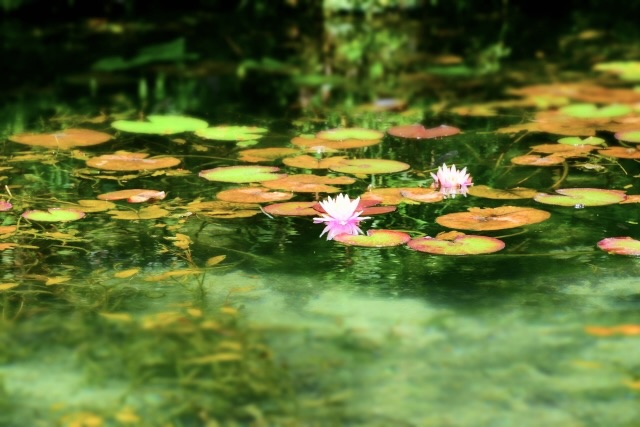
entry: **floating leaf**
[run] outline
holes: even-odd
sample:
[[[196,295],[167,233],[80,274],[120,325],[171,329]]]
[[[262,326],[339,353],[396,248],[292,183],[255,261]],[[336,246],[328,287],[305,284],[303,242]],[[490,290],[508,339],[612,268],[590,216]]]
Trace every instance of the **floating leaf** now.
[[[72,209],[75,209],[86,213],[93,212],[102,212],[116,207],[115,204],[108,201],[102,200],[79,200],[77,205],[72,205]]]
[[[112,125],[115,129],[122,131],[135,133],[154,134],[166,135],[194,131],[207,127],[208,123],[203,120],[190,117],[175,115],[150,115],[146,117],[146,121],[140,121],[118,120],[113,122]]]
[[[616,132],[614,136],[617,140],[625,142],[636,143],[640,143],[640,130],[634,130],[634,131]]]
[[[361,196],[361,200],[374,200],[383,205],[398,205],[402,203],[411,204],[417,204],[420,202],[404,197],[402,192],[415,190],[415,188],[407,187],[397,187],[395,188],[374,188],[368,191]]]
[[[587,145],[572,145],[556,143],[554,144],[540,144],[531,147],[531,150],[538,153],[552,154],[556,157],[568,158],[573,157],[584,157],[597,148],[595,146]]]
[[[156,205],[152,205],[147,207],[142,208],[138,211],[132,210],[113,210],[106,212],[109,214],[115,219],[126,220],[136,220],[155,219],[165,217],[169,215],[169,211],[163,209]]]
[[[191,211],[204,216],[227,219],[234,218],[244,218],[256,215],[260,212],[260,206],[256,204],[246,203],[238,203],[222,201],[210,201],[206,202],[200,201],[193,201],[186,206]]]
[[[8,201],[0,200],[0,211],[7,211],[11,209],[12,209],[13,205],[9,202]]]
[[[195,133],[199,136],[206,139],[224,141],[238,141],[255,140],[261,138],[263,133],[267,132],[266,128],[251,126],[216,126],[197,130]]]
[[[445,197],[443,193],[432,188],[425,188],[418,187],[414,188],[401,188],[400,193],[402,196],[404,198],[422,203],[432,203],[442,201]]]
[[[484,236],[468,235],[458,232],[451,232],[447,233],[440,233],[434,238],[428,236],[411,240],[407,244],[408,247],[417,251],[441,255],[472,255],[493,253],[501,250],[506,246],[504,242],[496,238]]]
[[[322,158],[318,158],[313,156],[307,155],[300,155],[295,157],[290,157],[283,159],[283,163],[288,166],[293,167],[308,169],[328,169],[333,166],[340,163],[346,159],[344,156],[338,156]]]
[[[622,80],[631,81],[640,81],[640,61],[613,61],[611,62],[606,62],[595,64],[593,69],[599,71],[604,71],[618,75]]]
[[[264,210],[267,214],[282,216],[317,216],[319,212],[313,208],[318,203],[314,202],[284,202],[265,206]]]
[[[534,200],[541,203],[562,206],[582,207],[587,206],[601,206],[605,205],[616,204],[624,200],[626,196],[624,191],[590,188],[573,188],[569,189],[559,189],[555,191],[560,195],[551,195],[544,193],[538,193],[534,198]]]
[[[239,151],[239,160],[252,163],[272,161],[284,157],[294,155],[299,153],[299,150],[291,148],[279,147],[272,147],[268,148],[250,149]]]
[[[215,181],[239,183],[256,182],[261,182],[279,179],[284,177],[287,175],[274,173],[281,169],[277,167],[267,166],[231,166],[227,167],[220,167],[201,171],[198,175],[210,181]]]
[[[366,175],[379,174],[400,172],[409,169],[410,165],[399,161],[382,159],[348,159],[330,167],[330,170],[343,173],[355,174],[358,175],[362,174]]]
[[[27,133],[15,134],[8,137],[9,140],[18,143],[34,146],[38,146],[57,149],[67,149],[80,146],[91,146],[100,144],[108,141],[113,137],[109,134],[88,129],[68,129],[50,133]]]
[[[564,163],[566,158],[558,156],[550,156],[528,155],[524,155],[522,156],[518,156],[511,159],[511,163],[518,165],[535,166],[553,166]]]
[[[598,150],[598,153],[604,156],[612,157],[616,158],[635,159],[640,159],[640,151],[635,148],[630,148],[618,146],[616,147],[611,147],[606,149]]]
[[[294,175],[288,175],[280,179],[263,183],[264,187],[295,192],[317,193],[321,192],[326,193],[335,193],[340,191],[340,189],[328,184],[352,184],[356,180],[350,177],[339,177],[323,176],[308,174],[298,174]]]
[[[288,193],[276,191],[272,191],[268,188],[264,187],[241,187],[222,191],[216,194],[216,198],[223,201],[242,203],[260,203],[282,201],[288,200],[293,197],[293,193]]]
[[[534,189],[518,187],[511,189],[496,189],[483,185],[474,185],[468,189],[467,194],[477,197],[505,200],[508,199],[523,199],[532,198],[539,192]]]
[[[601,138],[592,136],[584,138],[577,137],[576,135],[572,137],[565,137],[558,140],[558,143],[562,144],[571,145],[605,145],[605,140]]]
[[[226,259],[226,255],[218,255],[220,256],[215,256],[208,259],[207,260],[205,263],[206,266],[209,267],[216,265],[220,263]]]
[[[84,217],[85,213],[81,211],[73,209],[54,208],[50,208],[46,211],[34,210],[25,211],[21,216],[27,219],[35,221],[54,222],[65,222],[78,220]]]
[[[318,132],[315,136],[320,139],[332,141],[342,141],[351,139],[360,140],[379,140],[385,137],[383,133],[375,130],[360,128],[337,128]]]
[[[137,171],[150,170],[173,167],[180,163],[179,159],[172,157],[156,157],[148,158],[148,153],[135,153],[119,151],[113,154],[103,155],[91,158],[86,161],[87,166],[99,169],[114,171]]]
[[[380,143],[382,139],[357,139],[335,140],[329,140],[313,137],[315,136],[299,136],[292,139],[291,142],[294,145],[321,153],[331,151],[355,148],[359,148],[376,145]]]
[[[444,125],[428,129],[419,124],[414,124],[412,125],[403,125],[390,128],[387,132],[392,136],[410,139],[428,139],[437,138],[454,135],[459,133],[462,131],[455,127]]]
[[[640,256],[640,241],[637,240],[630,237],[614,237],[601,240],[596,245],[601,249],[611,254]]]
[[[67,282],[67,281],[71,280],[71,278],[66,276],[59,276],[57,277],[53,277],[49,278],[45,281],[45,285],[47,286],[51,286],[56,285]]]
[[[480,231],[508,229],[530,224],[538,223],[544,221],[550,217],[550,213],[545,211],[526,207],[505,206],[496,208],[469,208],[467,212],[463,212],[447,214],[436,218],[436,222],[441,225],[449,228]]]
[[[164,191],[151,190],[145,189],[129,189],[127,190],[120,190],[101,194],[97,196],[98,199],[103,200],[121,200],[125,199],[131,203],[140,203],[152,200],[152,201],[164,199],[166,195]]]
[[[379,229],[375,229],[366,231],[366,235],[353,235],[344,233],[336,235],[333,240],[337,241],[341,243],[353,246],[370,247],[377,247],[375,248],[398,246],[408,242],[411,238],[409,234],[400,231]]]
[[[632,110],[629,106],[620,104],[609,105],[600,108],[593,104],[585,103],[580,104],[575,104],[563,107],[559,111],[563,114],[571,117],[592,119],[601,118],[607,118],[623,116],[631,112]]]

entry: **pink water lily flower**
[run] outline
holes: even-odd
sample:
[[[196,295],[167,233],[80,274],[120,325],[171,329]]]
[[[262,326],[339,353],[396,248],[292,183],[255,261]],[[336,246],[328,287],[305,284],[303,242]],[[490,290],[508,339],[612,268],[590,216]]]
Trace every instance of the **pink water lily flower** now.
[[[314,218],[314,223],[323,223],[327,224],[320,236],[321,237],[327,232],[327,240],[332,240],[336,235],[344,233],[353,235],[360,234],[364,234],[358,225],[360,221],[370,219],[370,217],[360,217],[361,211],[356,212],[360,199],[359,197],[353,200],[349,199],[348,195],[344,194],[340,194],[334,198],[328,197],[326,201],[321,201],[320,204],[325,213],[321,213],[322,217]]]
[[[443,194],[447,197],[452,196],[454,199],[456,194],[463,194],[466,198],[467,187],[473,185],[472,179],[468,173],[466,167],[461,170],[456,170],[455,164],[449,168],[444,164],[439,167],[436,174],[431,173],[431,175],[434,180],[433,187],[438,189]]]

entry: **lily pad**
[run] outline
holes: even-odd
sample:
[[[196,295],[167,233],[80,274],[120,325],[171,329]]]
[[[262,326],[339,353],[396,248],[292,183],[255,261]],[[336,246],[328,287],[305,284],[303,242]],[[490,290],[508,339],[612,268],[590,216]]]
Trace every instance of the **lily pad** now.
[[[609,118],[623,116],[633,111],[628,105],[616,104],[605,106],[600,108],[593,104],[587,103],[582,104],[575,104],[560,108],[560,113],[572,117],[584,119],[592,119]]]
[[[284,190],[293,192],[312,193],[317,193],[321,192],[328,193],[335,193],[341,190],[333,185],[347,185],[355,182],[354,178],[343,176],[336,177],[307,174],[297,174],[295,175],[287,175],[280,179],[263,183],[263,186],[273,189]]]
[[[270,189],[263,187],[240,187],[238,188],[230,189],[222,191],[216,194],[216,197],[220,200],[229,202],[244,203],[260,203],[282,201],[288,200],[292,198],[294,194],[275,191],[270,191]]]
[[[269,129],[253,126],[216,126],[197,130],[195,133],[199,136],[206,139],[224,141],[240,141],[255,140],[261,138],[263,133],[267,132]]]
[[[164,191],[151,190],[145,189],[130,189],[126,190],[120,190],[101,194],[97,196],[98,199],[110,201],[111,200],[126,200],[131,203],[139,203],[146,202],[150,200],[160,200],[164,199],[166,195]]]
[[[269,166],[230,166],[228,167],[220,167],[201,171],[198,175],[210,181],[231,182],[236,183],[261,182],[280,179],[287,175],[275,173],[281,168]]]
[[[133,133],[153,134],[166,135],[194,131],[207,127],[209,123],[200,119],[190,117],[175,115],[150,115],[146,117],[146,121],[117,120],[112,123],[112,127],[118,130]]]
[[[468,235],[458,232],[439,233],[435,238],[429,236],[411,240],[407,244],[408,247],[417,251],[441,255],[472,255],[493,253],[502,250],[505,246],[504,242],[496,238],[484,236]]]
[[[359,148],[376,145],[380,143],[382,139],[356,139],[334,140],[329,140],[318,138],[314,136],[299,136],[292,139],[291,142],[294,145],[318,152],[325,152],[355,148]]]
[[[432,188],[425,188],[418,187],[414,188],[404,188],[400,190],[400,194],[405,198],[422,203],[432,203],[442,201],[445,197],[443,193]]]
[[[295,155],[299,153],[299,150],[283,147],[272,147],[268,148],[250,149],[239,151],[239,160],[252,163],[272,161],[283,157]]]
[[[295,157],[290,157],[283,159],[283,163],[288,166],[292,167],[308,169],[327,169],[332,166],[340,163],[346,159],[344,156],[338,156],[322,158],[318,158],[313,156],[307,155],[300,155]]]
[[[332,141],[342,141],[351,139],[360,140],[379,140],[385,137],[383,133],[375,130],[360,128],[339,128],[322,131],[317,133],[315,138]]]
[[[507,199],[529,199],[534,197],[538,192],[537,190],[528,188],[518,187],[510,189],[497,189],[482,185],[474,185],[468,189],[468,194],[477,197],[492,199],[506,200]]]
[[[353,235],[345,233],[336,235],[333,240],[352,246],[371,247],[377,248],[398,246],[407,243],[411,238],[409,234],[400,231],[379,229],[372,230],[368,230],[365,235]]]
[[[461,132],[460,128],[444,125],[427,129],[423,125],[417,124],[411,125],[403,125],[390,128],[387,132],[392,136],[410,139],[427,139],[438,138],[457,134]]]
[[[418,188],[410,187],[392,187],[390,188],[374,188],[368,191],[361,196],[361,200],[374,200],[383,205],[398,205],[402,203],[409,204],[419,204],[420,202],[404,197],[403,192],[416,190]]]
[[[266,206],[263,208],[266,213],[279,216],[316,216],[319,212],[313,207],[318,203],[314,202],[284,202]]]
[[[531,150],[537,153],[552,154],[556,157],[568,158],[573,157],[584,157],[597,148],[596,146],[590,145],[572,145],[557,143],[552,144],[539,144],[531,147]]]
[[[410,165],[399,161],[382,159],[348,159],[330,167],[330,170],[343,173],[355,174],[358,175],[363,174],[368,175],[390,173],[400,172],[409,169]]]
[[[581,138],[577,136],[571,136],[569,137],[565,137],[558,140],[558,143],[562,144],[571,145],[605,145],[605,140],[601,138],[597,137],[591,136],[585,138]]]
[[[18,143],[34,146],[38,146],[57,149],[67,149],[82,146],[91,146],[101,144],[110,140],[113,137],[109,134],[88,129],[68,129],[49,133],[25,133],[15,134],[8,137],[9,140]]]
[[[8,201],[0,200],[0,211],[7,211],[11,209],[12,209],[13,205],[9,202]]]
[[[611,147],[606,149],[598,150],[598,153],[604,156],[612,157],[616,158],[635,159],[640,159],[640,150],[632,147],[624,147],[618,146],[616,147]]]
[[[148,158],[148,153],[134,153],[122,151],[115,152],[117,153],[103,155],[91,158],[86,161],[87,166],[99,169],[114,171],[135,171],[152,170],[173,167],[180,163],[179,159],[172,157],[156,157]]]
[[[206,201],[196,200],[189,203],[187,207],[190,211],[202,216],[227,219],[236,218],[245,218],[257,215],[261,212],[259,204],[249,203],[242,203],[222,201]]]
[[[530,166],[541,166],[545,167],[559,165],[566,161],[564,157],[549,155],[551,156],[544,156],[529,154],[531,155],[525,155],[513,157],[510,162],[517,165]]]
[[[549,212],[533,208],[510,206],[503,206],[495,208],[469,208],[467,212],[461,212],[448,214],[435,218],[437,223],[448,228],[479,231],[496,230],[508,229],[541,222],[549,218],[550,214]]]
[[[640,256],[640,241],[629,237],[614,237],[610,238],[606,238],[598,242],[597,246],[601,249],[611,254],[624,255]]]
[[[635,130],[637,131],[631,131],[621,132],[615,133],[614,137],[620,141],[634,143],[640,143],[640,130]]]
[[[78,220],[84,217],[85,213],[81,211],[73,209],[54,208],[50,208],[46,211],[38,210],[31,210],[23,212],[21,216],[29,220],[47,222],[66,222]]]
[[[589,206],[599,206],[615,204],[619,203],[625,199],[626,195],[624,191],[592,188],[571,188],[569,189],[560,189],[556,190],[557,195],[552,195],[544,193],[539,193],[533,198],[538,202],[546,204],[562,206],[569,206],[573,207],[578,206],[582,207]]]

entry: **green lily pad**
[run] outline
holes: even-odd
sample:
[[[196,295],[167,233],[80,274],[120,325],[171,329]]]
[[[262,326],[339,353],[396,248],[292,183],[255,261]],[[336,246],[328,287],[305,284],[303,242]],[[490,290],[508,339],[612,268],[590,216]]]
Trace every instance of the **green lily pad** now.
[[[502,250],[505,246],[504,242],[496,238],[485,236],[469,235],[453,231],[455,232],[441,233],[434,238],[429,236],[410,240],[407,244],[409,248],[418,251],[441,255],[472,255],[492,253]]]
[[[375,229],[373,230],[368,230],[365,235],[353,235],[344,233],[336,235],[333,239],[334,240],[347,245],[353,246],[370,247],[374,247],[378,248],[383,247],[389,247],[398,246],[407,243],[411,238],[409,234],[400,231],[379,229]]]
[[[375,130],[360,128],[339,128],[322,131],[317,133],[316,138],[333,141],[339,141],[351,139],[362,140],[378,140],[384,137],[383,133]]]
[[[627,142],[634,143],[640,143],[640,129],[635,131],[619,132],[614,135],[617,140]]]
[[[575,136],[570,137],[565,137],[558,140],[558,143],[562,144],[571,145],[605,145],[605,140],[601,138],[592,136],[584,138],[585,139]]]
[[[46,211],[38,210],[31,210],[23,212],[21,216],[27,219],[35,221],[54,222],[65,222],[78,220],[84,217],[85,213],[81,211],[73,209],[51,208]]]
[[[611,62],[608,62],[596,64],[593,68],[598,71],[603,71],[612,73],[618,75],[622,80],[631,81],[640,81],[640,61],[615,61]]]
[[[215,181],[239,183],[256,182],[260,182],[274,180],[282,178],[287,175],[275,173],[281,169],[277,167],[265,166],[231,166],[229,167],[220,167],[201,171],[198,175],[210,181]]]
[[[111,126],[118,130],[133,133],[155,134],[166,135],[194,131],[207,127],[208,123],[203,120],[184,116],[172,115],[150,115],[146,117],[147,121],[140,121],[118,120],[113,122]]]
[[[599,108],[594,104],[582,103],[580,104],[575,104],[564,107],[559,110],[562,114],[576,118],[587,119],[596,119],[609,118],[623,116],[633,111],[629,106],[620,104],[613,104]]]
[[[199,136],[206,139],[224,141],[239,141],[256,140],[262,137],[264,132],[268,132],[266,128],[251,126],[216,126],[197,130],[195,133]]]
[[[640,256],[640,241],[637,240],[630,237],[615,237],[611,238],[606,238],[598,242],[597,246],[601,249],[611,254]]]
[[[599,206],[615,204],[619,203],[625,199],[626,195],[624,191],[590,188],[573,188],[569,189],[559,189],[555,191],[560,195],[552,195],[544,193],[538,193],[534,198],[534,200],[541,203],[562,206],[580,207],[593,206]]]
[[[399,161],[382,159],[347,159],[335,165],[330,166],[330,170],[343,173],[356,174],[356,175],[363,174],[368,175],[400,172],[409,169],[410,165]]]

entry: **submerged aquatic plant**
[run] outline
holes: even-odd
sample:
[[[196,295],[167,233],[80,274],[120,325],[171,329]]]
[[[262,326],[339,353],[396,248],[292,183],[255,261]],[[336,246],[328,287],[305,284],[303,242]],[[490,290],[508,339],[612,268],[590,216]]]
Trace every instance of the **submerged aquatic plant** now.
[[[325,213],[321,213],[322,217],[318,217],[314,218],[314,223],[323,223],[327,224],[320,236],[321,237],[327,232],[327,240],[331,240],[336,236],[344,233],[352,235],[363,234],[363,232],[359,227],[359,222],[366,219],[370,219],[370,217],[360,217],[361,211],[356,211],[360,202],[360,196],[353,200],[349,199],[348,195],[341,193],[334,198],[328,197],[326,201],[321,201],[320,204]]]
[[[444,164],[439,167],[436,174],[431,173],[431,175],[434,180],[433,187],[437,189],[446,197],[451,197],[455,198],[455,194],[461,194],[466,196],[468,186],[472,186],[473,184],[471,176],[466,171],[466,167],[461,170],[456,170],[455,164],[449,168]]]

